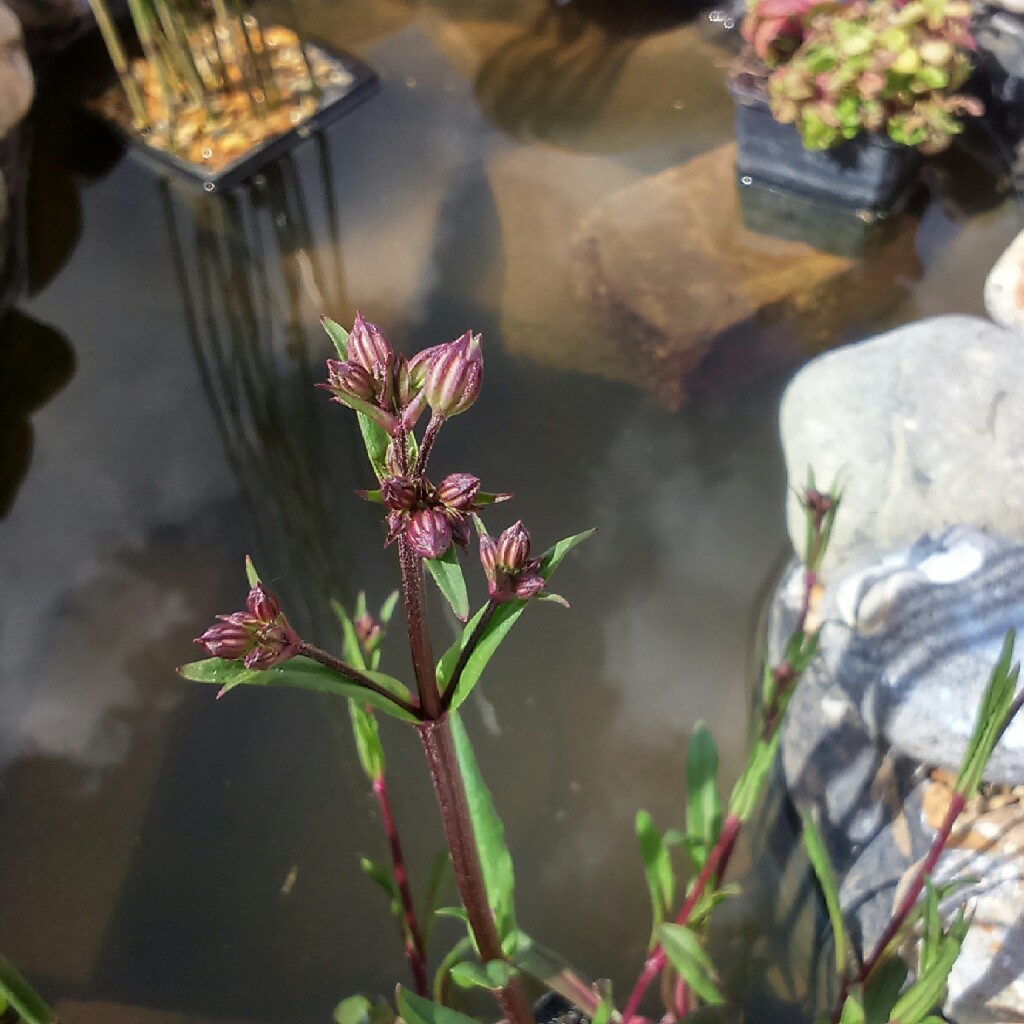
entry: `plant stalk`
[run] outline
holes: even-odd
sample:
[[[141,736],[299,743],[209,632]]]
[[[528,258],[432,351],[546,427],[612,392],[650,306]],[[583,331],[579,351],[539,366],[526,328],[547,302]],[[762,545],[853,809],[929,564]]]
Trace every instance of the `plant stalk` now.
[[[456,881],[482,961],[505,960],[487,893],[477,850],[463,781],[456,754],[449,721],[444,717],[418,726],[436,795],[451,856]],[[495,993],[509,1024],[532,1024],[532,1014],[518,979],[513,978],[508,985]]]
[[[325,651],[308,643],[303,642],[300,646],[298,654],[309,658],[331,669],[351,682],[384,697],[401,709],[419,719],[423,717],[420,709],[386,690],[363,673]]]
[[[686,925],[710,884],[717,886],[725,873],[743,823],[734,814],[729,814],[724,821],[719,837],[675,920],[677,925]],[[667,957],[662,946],[658,945],[648,956],[641,973],[629,997],[622,1015],[623,1024],[628,1024],[637,1017],[639,1006],[648,988],[658,977],[667,965]]]
[[[837,1003],[832,1018],[833,1024],[838,1024],[850,989],[853,985],[865,982],[878,965],[885,953],[913,910],[949,839],[956,821],[968,802],[964,793],[954,792],[947,812],[931,845],[914,878],[870,954],[853,977],[844,977]]]
[[[124,90],[137,128],[141,129],[149,126],[148,116],[142,96],[131,70],[121,39],[104,0],[89,0],[90,6],[119,79]]]
[[[409,644],[422,712],[422,717],[428,720],[436,720],[441,717],[442,711],[430,641],[425,626],[423,575],[421,560],[409,547],[403,536],[399,540],[399,556],[404,604],[406,613]]]
[[[430,998],[430,983],[428,978],[425,948],[409,885],[408,875],[398,832],[390,802],[385,776],[381,775],[372,781],[372,787],[378,806],[389,845],[395,880],[400,895],[404,918],[404,942],[405,952],[414,981],[417,994],[425,998]]]

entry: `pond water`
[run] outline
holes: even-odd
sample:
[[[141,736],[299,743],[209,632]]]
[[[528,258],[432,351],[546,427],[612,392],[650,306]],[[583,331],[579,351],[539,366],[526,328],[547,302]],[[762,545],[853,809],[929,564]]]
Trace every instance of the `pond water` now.
[[[729,327],[730,350],[706,340],[675,378],[600,301],[579,240],[645,256],[644,238],[616,239],[605,212],[633,195],[642,221],[645,183],[732,140],[731,107],[722,81],[733,43],[707,17],[658,8],[633,22],[572,4],[310,0],[301,7],[305,30],[366,60],[381,76],[379,93],[245,190],[212,198],[159,177],[58,113],[36,124],[37,176],[30,209],[34,285],[6,326],[12,359],[4,395],[51,394],[4,435],[5,479],[22,474],[0,525],[0,947],[53,998],[98,1000],[255,1022],[326,1021],[337,999],[358,990],[385,993],[407,973],[381,895],[362,875],[355,854],[385,855],[346,725],[321,698],[293,692],[236,692],[222,702],[173,673],[196,653],[190,639],[244,599],[243,556],[250,551],[303,632],[336,643],[329,598],[382,600],[398,581],[376,510],[351,493],[369,482],[350,417],[314,388],[330,350],[318,314],[348,322],[358,307],[407,352],[474,330],[483,333],[487,368],[483,399],[440,437],[434,472],[470,471],[516,499],[488,517],[493,529],[522,516],[540,546],[593,525],[601,531],[561,569],[557,587],[574,606],[532,608],[464,711],[517,861],[521,925],[591,974],[631,984],[647,941],[647,897],[632,829],[636,808],[647,807],[662,828],[681,824],[684,741],[698,718],[711,723],[731,783],[743,754],[759,614],[768,585],[787,554],[776,408],[785,381],[816,351],[922,315],[981,311],[985,272],[1022,224],[1016,200],[979,199],[988,179],[983,148],[941,161],[909,227],[908,259],[893,269],[886,302],[805,333],[800,316],[766,326],[757,316]],[[384,725],[396,809],[417,881],[441,841],[436,814],[416,737]],[[673,273],[682,284],[709,274],[690,238]],[[386,648],[384,668],[407,672],[398,634]],[[438,608],[437,647],[454,631]]]

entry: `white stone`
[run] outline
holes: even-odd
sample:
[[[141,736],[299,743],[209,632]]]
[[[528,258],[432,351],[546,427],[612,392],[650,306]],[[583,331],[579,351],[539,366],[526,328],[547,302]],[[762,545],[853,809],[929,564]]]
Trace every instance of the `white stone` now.
[[[837,479],[843,490],[843,499],[823,571],[825,575],[849,560],[907,545],[926,532],[959,523],[985,528],[1019,541],[1024,538],[1024,342],[1019,335],[975,316],[944,316],[920,321],[819,357],[798,373],[785,392],[780,413],[781,434],[791,489],[801,487],[811,466],[821,487]],[[789,533],[798,552],[804,540],[804,518],[795,494],[788,508]]]
[[[34,93],[34,82],[32,72],[24,49],[20,22],[6,5],[0,0],[0,139],[21,121],[31,105]]]
[[[1024,231],[1022,231],[999,258],[986,279],[984,290],[985,307],[992,319],[1004,327],[1024,333]]]

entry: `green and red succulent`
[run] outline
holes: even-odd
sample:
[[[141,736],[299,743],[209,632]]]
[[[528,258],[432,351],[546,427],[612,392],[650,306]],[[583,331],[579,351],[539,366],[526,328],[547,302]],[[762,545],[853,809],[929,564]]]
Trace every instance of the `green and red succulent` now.
[[[845,4],[807,0],[760,0],[748,11],[743,34],[769,70],[768,89],[773,117],[780,122],[795,124],[807,149],[824,150],[864,132],[885,133],[896,142],[930,153],[941,151],[962,130],[961,115],[982,113],[980,102],[957,91],[971,75],[973,42],[969,29],[970,6],[967,0],[854,0]]]

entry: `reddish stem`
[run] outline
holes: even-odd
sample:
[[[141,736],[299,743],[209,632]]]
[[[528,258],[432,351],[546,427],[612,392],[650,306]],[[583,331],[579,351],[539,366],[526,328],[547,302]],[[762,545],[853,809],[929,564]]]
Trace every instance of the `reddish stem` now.
[[[869,956],[865,960],[854,978],[844,978],[835,1010],[832,1018],[833,1024],[838,1024],[847,997],[852,986],[866,981],[877,966],[913,910],[949,839],[956,821],[966,805],[966,796],[954,791],[948,810],[928,852],[915,876]]]
[[[742,823],[735,815],[728,814],[718,839],[675,920],[678,925],[686,925],[711,881],[717,885],[724,875],[735,846]],[[648,988],[666,967],[667,959],[663,947],[659,945],[650,954],[627,1002],[622,1016],[624,1024],[628,1024],[636,1018],[640,1004]]]
[[[405,951],[414,980],[417,993],[424,998],[430,998],[430,987],[424,943],[416,915],[408,880],[408,876],[398,832],[391,806],[385,777],[381,775],[373,781],[372,788],[377,801],[390,849],[395,881],[399,891],[404,915],[404,941]]]

